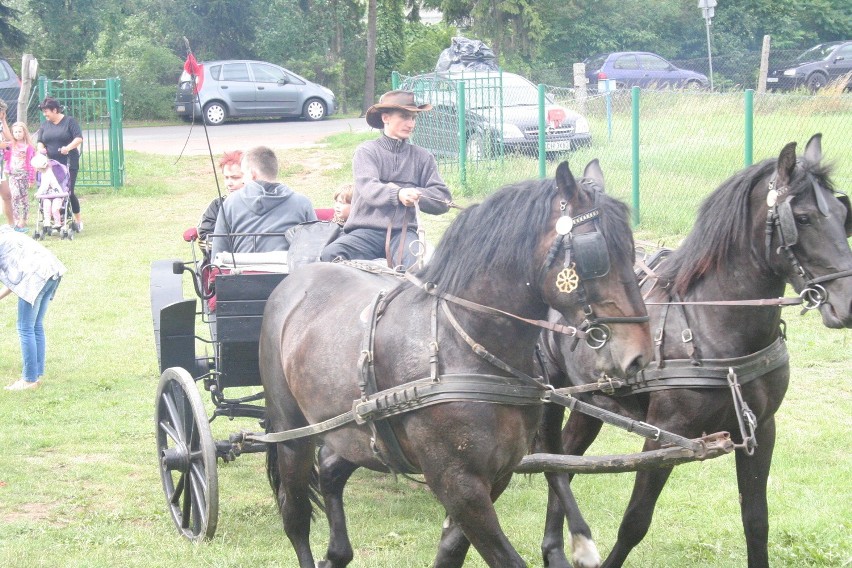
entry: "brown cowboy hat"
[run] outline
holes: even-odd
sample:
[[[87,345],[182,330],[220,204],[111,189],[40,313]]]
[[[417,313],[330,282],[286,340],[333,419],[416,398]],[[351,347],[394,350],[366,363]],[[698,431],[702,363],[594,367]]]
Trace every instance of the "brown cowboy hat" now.
[[[419,112],[431,110],[432,105],[428,103],[420,105],[416,104],[414,93],[410,91],[398,90],[386,92],[380,97],[379,102],[370,107],[366,114],[366,122],[372,127],[381,130],[384,126],[381,116],[382,112],[394,110],[403,110],[413,112]]]

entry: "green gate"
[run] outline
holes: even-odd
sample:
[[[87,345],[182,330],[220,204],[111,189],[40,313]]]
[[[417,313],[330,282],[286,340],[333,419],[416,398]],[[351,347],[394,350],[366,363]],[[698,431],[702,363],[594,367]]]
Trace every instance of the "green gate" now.
[[[75,118],[83,131],[84,141],[80,148],[81,152],[80,166],[76,187],[119,187],[123,185],[125,172],[122,125],[122,97],[119,78],[114,78],[91,80],[50,80],[41,76],[38,81],[39,101],[48,96],[55,97],[64,107],[64,113]]]

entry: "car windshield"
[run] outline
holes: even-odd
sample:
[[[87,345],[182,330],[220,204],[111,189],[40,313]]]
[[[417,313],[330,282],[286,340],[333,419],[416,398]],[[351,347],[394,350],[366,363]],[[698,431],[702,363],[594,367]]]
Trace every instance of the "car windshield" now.
[[[831,43],[821,44],[809,49],[797,57],[795,61],[798,62],[806,62],[822,60],[829,56],[839,43],[840,42],[833,42]]]
[[[503,107],[518,106],[538,106],[538,90],[533,84],[520,76],[504,73],[502,77],[502,103]],[[500,78],[495,75],[483,80],[469,81],[466,96],[466,106],[473,109],[478,108],[489,108],[501,105],[500,86]]]

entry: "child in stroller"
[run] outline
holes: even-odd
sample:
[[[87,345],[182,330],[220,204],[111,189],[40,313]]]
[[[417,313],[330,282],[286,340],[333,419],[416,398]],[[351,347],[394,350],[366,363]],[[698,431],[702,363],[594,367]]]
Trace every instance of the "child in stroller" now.
[[[73,239],[74,225],[72,220],[68,196],[69,170],[66,166],[42,154],[38,154],[31,159],[31,164],[38,173],[40,180],[36,198],[42,202],[39,208],[39,218],[34,235],[35,239],[43,239],[45,235],[50,235],[55,232],[63,238]]]

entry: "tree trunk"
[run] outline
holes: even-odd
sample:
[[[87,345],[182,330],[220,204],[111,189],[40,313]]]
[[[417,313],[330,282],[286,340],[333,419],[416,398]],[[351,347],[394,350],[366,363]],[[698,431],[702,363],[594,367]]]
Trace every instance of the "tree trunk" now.
[[[365,116],[366,112],[374,102],[375,96],[376,49],[377,37],[377,0],[368,0],[368,23],[366,64],[365,67],[365,81],[364,98],[362,108],[361,116]]]

